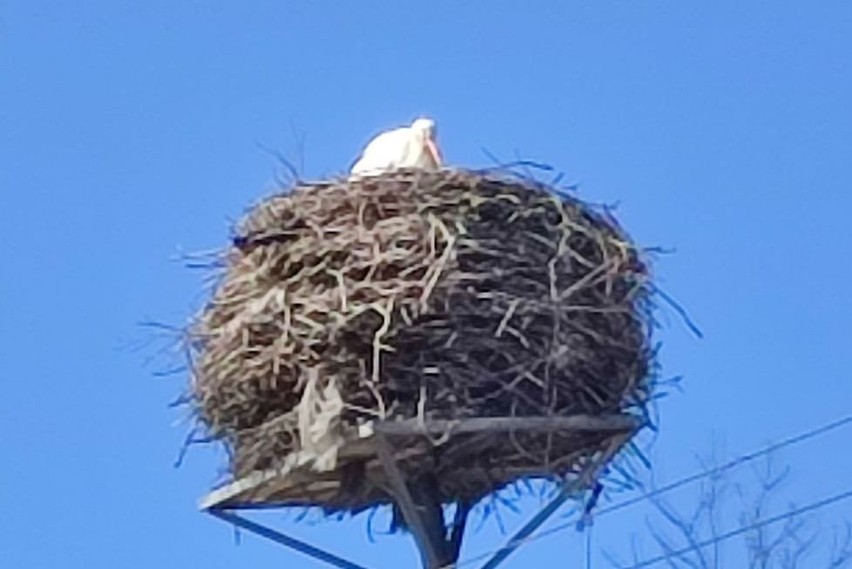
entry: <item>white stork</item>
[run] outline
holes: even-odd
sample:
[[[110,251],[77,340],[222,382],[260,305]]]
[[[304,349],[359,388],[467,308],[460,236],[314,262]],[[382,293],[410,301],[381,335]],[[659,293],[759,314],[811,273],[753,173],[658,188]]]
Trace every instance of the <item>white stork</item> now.
[[[413,168],[436,169],[442,165],[442,157],[436,142],[437,130],[433,120],[426,118],[419,118],[410,125],[381,133],[370,141],[364,149],[361,156],[351,168],[352,177],[376,174],[397,168]]]

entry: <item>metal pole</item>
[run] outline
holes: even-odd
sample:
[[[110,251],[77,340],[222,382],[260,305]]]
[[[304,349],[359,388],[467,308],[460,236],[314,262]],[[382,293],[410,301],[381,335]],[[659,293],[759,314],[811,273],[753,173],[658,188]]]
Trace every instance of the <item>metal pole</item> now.
[[[424,569],[438,569],[453,565],[457,559],[452,557],[451,545],[447,539],[441,504],[435,493],[433,488],[415,488],[418,500],[415,500],[393,455],[393,448],[381,431],[376,432],[377,451],[389,480],[396,502],[401,510],[406,523],[413,535],[420,551]]]
[[[341,569],[366,569],[366,568],[318,548],[300,540],[296,539],[223,509],[208,509],[209,514],[222,520],[271,540]]]
[[[589,486],[592,481],[596,479],[597,474],[610,460],[632,433],[627,433],[610,441],[609,446],[598,460],[588,465],[576,479],[564,484],[557,495],[499,549],[480,569],[495,569],[531,536],[533,532],[537,529],[571,497],[577,492]]]

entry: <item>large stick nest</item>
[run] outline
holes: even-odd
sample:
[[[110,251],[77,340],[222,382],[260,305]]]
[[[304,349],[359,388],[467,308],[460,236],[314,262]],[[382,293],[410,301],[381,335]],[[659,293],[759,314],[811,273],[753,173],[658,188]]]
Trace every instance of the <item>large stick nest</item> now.
[[[378,420],[591,415],[637,412],[649,398],[648,276],[637,249],[609,215],[529,180],[458,170],[438,172],[398,171],[364,179],[305,184],[259,203],[239,225],[214,295],[193,326],[193,394],[197,413],[212,436],[222,439],[231,451],[231,471],[235,477],[282,464],[296,452],[313,457],[309,465],[315,472],[339,473],[339,491],[322,505],[354,509],[389,499],[362,459],[347,459],[340,449],[361,424]],[[401,457],[403,471],[412,478],[427,474],[437,480],[442,501],[475,500],[526,474],[565,476],[612,446],[613,433],[468,435],[432,440],[428,451]]]

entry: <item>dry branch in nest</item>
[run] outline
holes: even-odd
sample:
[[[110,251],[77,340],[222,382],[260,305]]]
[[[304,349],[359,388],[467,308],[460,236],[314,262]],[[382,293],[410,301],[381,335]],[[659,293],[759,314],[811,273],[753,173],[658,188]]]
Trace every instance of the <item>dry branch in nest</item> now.
[[[368,178],[305,184],[261,202],[245,218],[224,258],[224,271],[213,296],[193,327],[193,392],[196,411],[211,435],[224,441],[231,451],[233,475],[237,478],[275,466],[302,470],[299,486],[288,490],[287,501],[356,510],[391,499],[375,452],[361,447],[371,422],[407,421],[423,427],[418,433],[396,438],[396,460],[408,479],[435,483],[441,502],[474,501],[523,476],[568,476],[607,456],[630,436],[611,430],[506,429],[453,432],[453,425],[467,418],[561,418],[578,415],[605,416],[640,411],[649,397],[648,275],[636,248],[611,217],[534,182],[499,175],[458,170],[431,172],[402,170]]]

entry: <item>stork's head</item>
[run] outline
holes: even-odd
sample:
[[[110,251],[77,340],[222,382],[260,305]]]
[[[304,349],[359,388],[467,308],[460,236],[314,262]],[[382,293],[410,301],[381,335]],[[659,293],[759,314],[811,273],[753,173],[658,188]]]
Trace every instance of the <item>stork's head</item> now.
[[[418,143],[422,144],[423,148],[431,157],[434,161],[436,166],[441,166],[442,162],[442,156],[437,145],[437,127],[433,120],[426,118],[418,118],[411,125],[411,130],[417,138]]]

